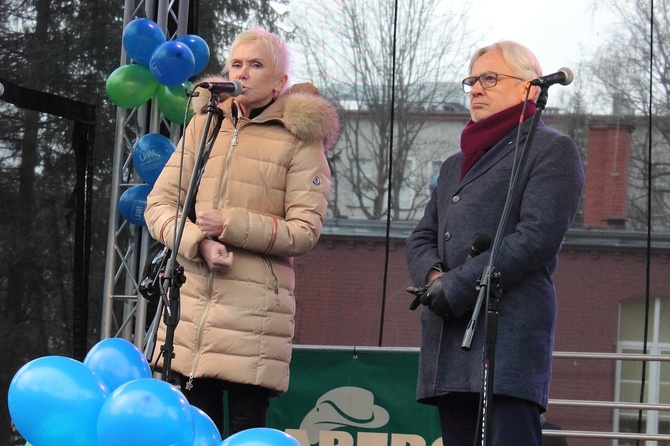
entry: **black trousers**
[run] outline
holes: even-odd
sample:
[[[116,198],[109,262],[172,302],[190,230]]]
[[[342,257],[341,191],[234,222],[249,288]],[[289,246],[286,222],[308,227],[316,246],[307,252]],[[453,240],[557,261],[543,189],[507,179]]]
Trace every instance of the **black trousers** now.
[[[266,423],[269,404],[270,390],[259,386],[229,382],[213,378],[198,378],[191,380],[192,387],[189,391],[185,388],[189,378],[179,374],[175,374],[179,379],[182,392],[190,404],[204,411],[216,425],[224,439],[225,425],[224,396],[227,392],[228,406],[228,433],[231,435],[243,430],[256,427],[265,427]]]
[[[542,442],[541,438],[540,407],[531,401],[500,395],[494,395],[491,403],[490,446],[541,446]],[[480,395],[476,393],[449,393],[440,400],[439,409],[440,422],[442,431],[443,446],[470,446],[482,444],[479,417],[480,410],[479,405]]]

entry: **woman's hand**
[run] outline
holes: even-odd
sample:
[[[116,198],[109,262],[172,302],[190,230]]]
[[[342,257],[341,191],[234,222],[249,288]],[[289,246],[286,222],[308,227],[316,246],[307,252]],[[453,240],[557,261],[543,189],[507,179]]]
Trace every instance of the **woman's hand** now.
[[[198,251],[205,261],[211,271],[218,272],[226,272],[232,267],[233,257],[233,253],[228,251],[224,244],[210,239],[203,239],[198,245]]]
[[[212,209],[212,210],[201,212],[196,213],[196,223],[202,231],[206,233],[208,237],[215,238],[222,234],[223,228],[222,220],[221,211]]]

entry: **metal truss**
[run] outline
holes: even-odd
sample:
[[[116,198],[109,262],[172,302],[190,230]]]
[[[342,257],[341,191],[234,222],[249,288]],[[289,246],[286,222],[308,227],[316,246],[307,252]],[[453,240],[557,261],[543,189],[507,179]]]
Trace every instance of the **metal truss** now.
[[[147,133],[159,133],[161,129],[169,129],[169,137],[175,144],[180,136],[181,126],[167,121],[161,114],[154,99],[145,104],[135,109],[117,108],[111,191],[102,310],[101,338],[120,337],[131,341],[149,357],[152,349],[152,328],[147,328],[147,322],[156,324],[160,317],[161,305],[155,314],[148,315],[147,302],[141,295],[138,288],[144,264],[147,259],[147,252],[152,240],[146,228],[131,224],[120,215],[118,206],[120,197],[125,190],[143,182],[133,168],[132,155],[135,143]],[[143,1],[125,0],[123,28],[135,18],[142,17],[155,21],[168,35],[170,29],[176,29],[173,35],[166,36],[168,40],[186,33],[189,8],[189,0],[149,0]],[[122,46],[120,61],[120,66],[132,63]]]

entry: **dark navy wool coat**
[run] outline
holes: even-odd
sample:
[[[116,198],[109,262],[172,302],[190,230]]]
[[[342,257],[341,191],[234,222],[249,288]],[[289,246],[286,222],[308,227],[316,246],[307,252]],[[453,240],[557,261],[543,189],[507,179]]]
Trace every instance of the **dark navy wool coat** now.
[[[584,176],[578,149],[571,139],[546,126],[540,121],[520,177],[494,267],[501,274],[502,292],[499,303],[493,392],[533,401],[546,410],[550,381],[557,307],[554,285],[551,277],[557,266],[558,255],[565,232],[570,228],[583,192]],[[531,123],[529,119],[523,123],[519,149],[515,152],[517,128],[485,154],[461,181],[462,151],[448,158],[441,167],[437,185],[421,219],[406,243],[406,260],[411,279],[416,286],[423,285],[428,272],[434,264],[443,263],[447,272],[441,278],[444,292],[458,320],[447,322],[424,306],[421,315],[422,328],[417,401],[435,405],[438,397],[450,392],[480,392],[482,387],[482,366],[486,327],[486,304],[482,305],[470,351],[461,349],[464,334],[478,296],[476,285],[490,259],[491,249],[465,262],[476,234],[487,234],[494,240],[507,196],[514,159],[519,156],[527,138]]]

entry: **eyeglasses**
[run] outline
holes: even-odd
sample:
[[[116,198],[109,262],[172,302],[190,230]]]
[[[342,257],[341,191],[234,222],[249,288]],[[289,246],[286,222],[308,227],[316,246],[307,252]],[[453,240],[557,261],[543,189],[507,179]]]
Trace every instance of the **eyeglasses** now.
[[[518,77],[501,73],[493,72],[485,72],[478,76],[473,76],[465,78],[462,82],[462,86],[464,93],[470,93],[472,90],[476,82],[479,82],[481,86],[485,89],[491,88],[497,85],[499,76],[504,76],[515,79],[520,80],[525,80]]]

